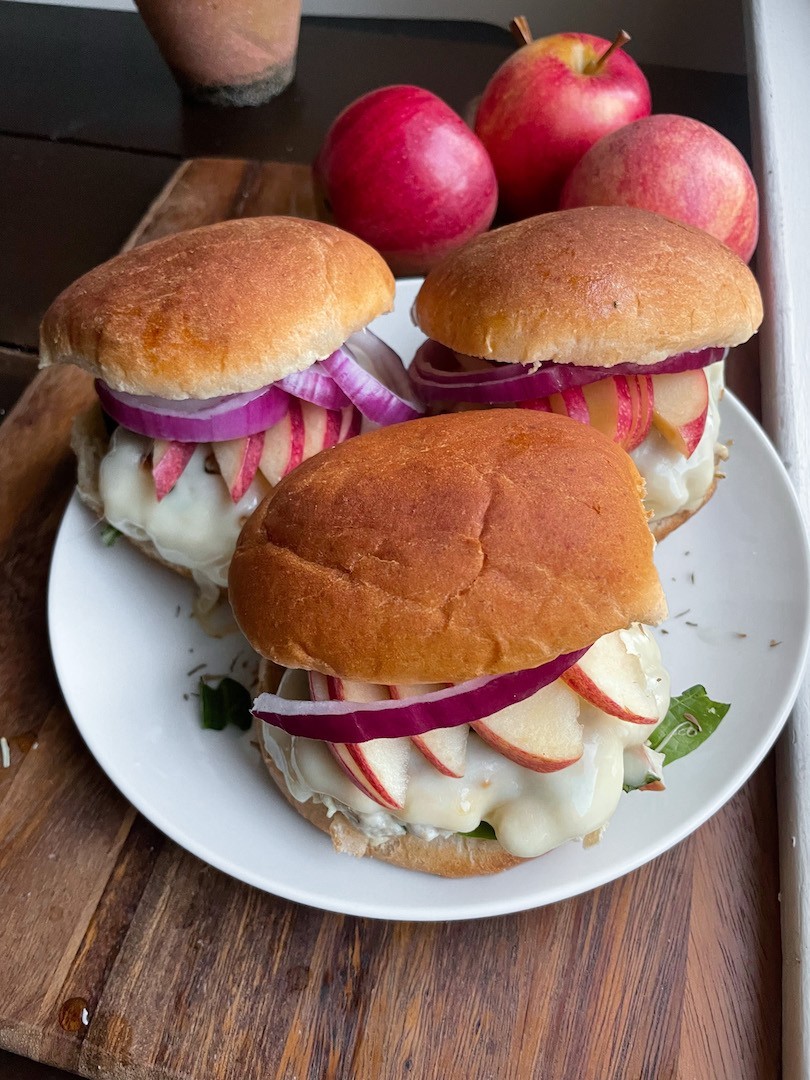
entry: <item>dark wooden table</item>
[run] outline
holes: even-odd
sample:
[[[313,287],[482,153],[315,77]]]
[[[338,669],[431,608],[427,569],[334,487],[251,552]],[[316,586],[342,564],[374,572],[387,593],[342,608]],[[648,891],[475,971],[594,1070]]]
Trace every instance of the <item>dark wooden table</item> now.
[[[362,92],[386,83],[412,82],[427,86],[461,112],[513,47],[506,31],[481,24],[390,20],[304,19],[297,80],[282,97],[262,108],[224,111],[183,103],[137,15],[0,2],[0,409],[7,409],[35,371],[38,319],[54,295],[75,276],[116,251],[182,158],[201,156],[249,157],[277,161],[311,161],[335,112]],[[770,760],[721,813],[679,848],[617,884],[543,912],[439,929],[403,927],[401,946],[413,949],[413,964],[424,967],[424,994],[442,993],[442,982],[430,959],[439,944],[447,958],[485,957],[488,950],[525,982],[525,993],[509,1001],[501,1037],[515,1046],[515,1060],[538,1061],[529,1013],[554,1008],[566,1047],[542,1060],[564,1063],[554,1077],[580,1077],[587,1066],[570,1048],[582,1040],[564,1003],[541,1000],[520,943],[581,934],[584,943],[564,995],[587,1030],[589,1046],[601,1038],[613,1051],[598,1066],[601,1077],[776,1077],[779,1065],[779,948],[773,769]],[[745,78],[648,67],[656,111],[696,115],[724,132],[747,154],[749,143]],[[365,984],[351,985],[371,1041],[382,1041],[396,1014],[392,977],[370,957],[360,958]],[[376,924],[308,913],[302,920],[314,933],[369,941],[383,955],[397,956],[397,930]],[[612,932],[624,946],[634,941],[630,908],[639,902],[638,920],[654,912],[657,925],[642,936],[650,956],[622,969],[609,946]],[[67,1074],[0,1052],[0,1079],[45,1080]],[[455,1043],[453,1016],[440,1012],[418,1021],[435,1045]],[[755,410],[758,406],[756,356],[738,362],[737,387]],[[465,963],[471,1007],[495,1007],[484,988],[474,989]],[[638,984],[609,988],[613,970],[638,975]],[[481,1045],[481,1077],[496,1059],[494,1045]],[[657,1032],[648,1047],[633,1044],[637,1029]],[[360,1037],[347,1028],[343,1034],[360,1054]],[[218,874],[216,888],[228,896],[228,881]],[[490,1014],[480,1013],[492,1032]]]

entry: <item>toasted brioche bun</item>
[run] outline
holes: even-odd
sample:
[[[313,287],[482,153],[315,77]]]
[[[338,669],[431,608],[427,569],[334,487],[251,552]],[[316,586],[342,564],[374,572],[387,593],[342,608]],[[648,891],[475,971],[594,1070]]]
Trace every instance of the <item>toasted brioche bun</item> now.
[[[176,399],[213,397],[258,389],[329,355],[356,331],[393,306],[394,280],[381,255],[357,238],[327,224],[288,217],[263,217],[233,220],[168,236],[117,256],[78,279],[56,299],[46,313],[41,328],[41,366],[63,361],[77,364],[119,391]]]
[[[629,207],[590,207],[545,214],[485,233],[441,261],[427,276],[413,307],[418,326],[430,337],[458,352],[505,362],[533,363],[542,361],[607,367],[624,362],[651,364],[675,354],[715,346],[732,346],[749,339],[762,321],[762,303],[756,280],[741,259],[708,233],[649,212]]]
[[[100,520],[104,520],[104,508],[99,486],[99,472],[101,461],[110,446],[99,403],[95,403],[75,418],[71,433],[71,447],[77,459],[77,491],[82,501]],[[173,572],[191,580],[193,576],[189,569],[167,560],[160,555],[152,542],[148,540],[141,540],[126,536],[126,540],[145,555]]]
[[[285,799],[296,812],[330,837],[337,852],[361,857],[367,855],[401,867],[446,877],[463,877],[495,873],[519,864],[523,860],[506,852],[496,840],[481,840],[458,835],[428,841],[410,833],[391,839],[380,845],[372,845],[367,836],[357,828],[340,811],[330,819],[323,804],[310,801],[301,803],[292,796],[281,773],[268,754],[263,741],[262,721],[255,721],[255,729],[259,748],[270,775]]]
[[[666,606],[652,557],[654,543],[641,502],[643,484],[630,457],[596,430],[561,416],[523,410],[493,410],[438,416],[389,427],[359,437],[310,459],[288,476],[254,512],[240,535],[229,576],[229,596],[237,622],[256,651],[284,666],[313,669],[339,677],[386,684],[463,681],[537,666],[635,621],[654,623],[665,615]]]

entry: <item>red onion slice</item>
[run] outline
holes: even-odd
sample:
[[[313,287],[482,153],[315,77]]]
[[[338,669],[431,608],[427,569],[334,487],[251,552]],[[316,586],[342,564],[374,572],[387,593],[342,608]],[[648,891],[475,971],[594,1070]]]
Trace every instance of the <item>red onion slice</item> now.
[[[251,392],[208,399],[169,399],[131,394],[114,390],[101,380],[96,380],[96,389],[104,410],[116,421],[132,431],[153,438],[177,442],[218,442],[247,437],[269,429],[285,416],[292,396],[331,411],[356,407],[371,421],[383,425],[414,418],[422,414],[425,408],[414,398],[411,385],[399,356],[368,330],[352,335],[346,345],[324,360],[316,362],[304,371],[288,375],[274,384]]]
[[[462,382],[476,385],[508,380],[527,375],[528,366],[517,363],[501,363],[457,353],[433,339],[427,339],[417,351],[409,371],[412,381],[424,379],[431,383],[453,386]]]
[[[675,355],[651,365],[623,363],[607,367],[598,367],[546,362],[534,368],[521,364],[500,364],[480,370],[465,370],[453,352],[436,341],[429,340],[420,347],[409,370],[410,379],[418,396],[425,402],[465,402],[485,404],[513,404],[521,401],[545,397],[597,381],[609,375],[650,375],[675,373],[705,367],[724,358],[728,350],[719,346]]]
[[[415,398],[406,372],[398,355],[368,330],[351,336],[343,347],[320,363],[357,408],[370,420],[381,425],[387,425],[416,418],[424,413],[424,408]]]
[[[583,656],[587,648],[558,657],[539,667],[498,676],[480,678],[414,697],[373,702],[329,701],[291,701],[276,694],[262,693],[253,703],[253,716],[296,736],[341,743],[358,743],[380,738],[414,737],[439,728],[454,727],[482,719],[530,696],[557,679]]]
[[[96,380],[95,387],[103,408],[116,421],[130,430],[148,437],[178,442],[217,442],[246,437],[269,429],[287,414],[289,396],[274,385],[253,392],[213,399],[176,401],[143,397],[114,391],[100,380]]]
[[[201,419],[207,419],[239,408],[266,392],[266,387],[243,393],[226,395],[208,399],[187,398],[177,399],[170,399],[153,396],[132,394],[121,391],[114,390],[101,380],[96,381],[96,390],[100,386],[123,406],[167,416],[191,416]]]
[[[329,410],[343,409],[351,404],[350,400],[318,361],[304,371],[285,376],[275,384],[289,394]]]

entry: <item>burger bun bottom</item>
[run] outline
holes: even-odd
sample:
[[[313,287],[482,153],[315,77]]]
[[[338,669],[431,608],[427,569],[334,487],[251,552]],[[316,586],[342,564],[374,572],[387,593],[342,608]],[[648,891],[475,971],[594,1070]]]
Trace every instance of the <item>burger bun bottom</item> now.
[[[660,519],[652,519],[649,523],[650,530],[658,543],[686,522],[706,504],[715,492],[717,485],[717,479],[715,478],[699,503],[694,508],[681,510]]]
[[[265,749],[263,734],[263,721],[257,719],[255,729],[258,746],[271,777],[286,800],[297,813],[330,837],[336,851],[357,857],[370,856],[403,868],[450,878],[456,878],[497,873],[525,861],[506,852],[496,840],[473,839],[456,834],[447,838],[438,838],[428,841],[410,833],[391,839],[380,845],[372,845],[367,837],[340,812],[329,818],[325,806],[310,800],[302,804],[290,794],[283,776]]]

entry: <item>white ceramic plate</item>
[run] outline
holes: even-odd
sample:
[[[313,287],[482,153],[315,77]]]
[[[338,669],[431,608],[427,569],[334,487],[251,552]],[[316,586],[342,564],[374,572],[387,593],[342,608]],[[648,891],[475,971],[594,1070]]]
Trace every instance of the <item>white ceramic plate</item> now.
[[[658,547],[657,560],[672,614],[659,638],[676,692],[701,681],[715,698],[733,705],[717,732],[697,752],[666,769],[666,792],[625,794],[601,844],[587,850],[574,843],[494,877],[450,881],[333,853],[330,841],[287,806],[266,775],[250,735],[200,729],[194,668],[248,677],[252,656],[238,633],[216,641],[206,636],[191,616],[191,585],[147,560],[123,541],[111,548],[102,546],[94,521],[74,497],[67,510],[55,546],[50,582],[49,615],[52,652],[65,699],[91,752],[126,797],[172,839],[216,867],[259,888],[316,907],[356,915],[405,920],[448,920],[496,915],[544,905],[582,892],[625,874],[673,846],[713,814],[752,773],[776,738],[796,694],[808,642],[808,555],[796,503],[782,466],[758,425],[729,394],[723,402],[723,439],[733,440],[728,476],[706,508]],[[405,356],[411,356],[421,337],[408,320],[417,282],[400,283],[396,311],[378,320],[377,332]]]

